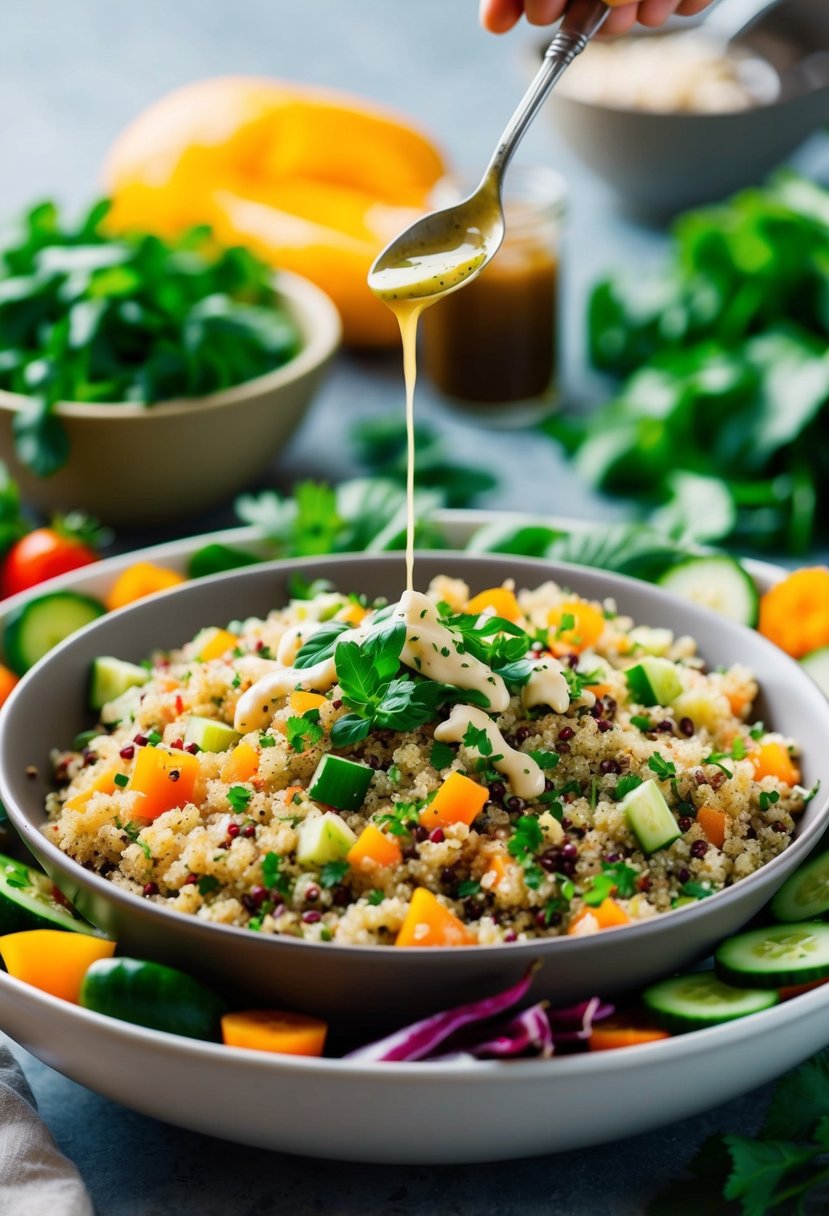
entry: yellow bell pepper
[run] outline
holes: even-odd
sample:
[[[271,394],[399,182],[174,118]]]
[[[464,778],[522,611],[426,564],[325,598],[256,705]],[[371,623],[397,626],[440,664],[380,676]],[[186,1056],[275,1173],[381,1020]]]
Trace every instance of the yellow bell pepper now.
[[[112,957],[116,947],[116,942],[89,935],[58,930],[29,930],[0,937],[0,950],[6,969],[10,975],[59,998],[77,1003],[83,978],[90,965],[99,959]]]

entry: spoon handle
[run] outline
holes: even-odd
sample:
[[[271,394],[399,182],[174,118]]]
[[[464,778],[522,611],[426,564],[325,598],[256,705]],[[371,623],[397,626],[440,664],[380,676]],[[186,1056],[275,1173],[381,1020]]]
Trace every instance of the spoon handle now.
[[[485,173],[484,182],[498,185],[520,141],[558,79],[602,25],[610,13],[609,7],[601,0],[571,0],[560,26],[545,54],[543,63],[509,122],[502,136]]]

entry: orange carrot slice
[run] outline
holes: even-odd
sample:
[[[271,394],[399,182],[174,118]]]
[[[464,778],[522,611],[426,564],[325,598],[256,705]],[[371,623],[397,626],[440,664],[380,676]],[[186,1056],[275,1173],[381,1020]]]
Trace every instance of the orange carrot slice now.
[[[631,1026],[604,1020],[601,1024],[593,1027],[588,1043],[589,1051],[611,1050],[664,1040],[670,1037],[669,1033],[663,1029]]]
[[[403,858],[399,844],[395,838],[384,833],[375,824],[368,824],[363,830],[354,844],[345,856],[351,866],[358,868],[373,866],[388,867],[399,864]]]
[[[696,820],[710,843],[718,848],[722,849],[725,839],[728,821],[728,817],[724,812],[703,805],[697,812]]]
[[[253,1010],[236,1012],[224,1015],[221,1019],[222,1034],[224,1045],[290,1055],[313,1056],[322,1056],[327,1032],[327,1024],[320,1019],[306,1015],[283,1011]]]

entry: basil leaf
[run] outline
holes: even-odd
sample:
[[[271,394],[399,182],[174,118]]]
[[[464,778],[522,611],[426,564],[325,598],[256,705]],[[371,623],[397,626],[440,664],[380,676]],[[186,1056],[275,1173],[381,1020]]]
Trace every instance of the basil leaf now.
[[[337,646],[337,639],[351,627],[343,622],[330,621],[322,624],[318,630],[301,646],[294,659],[294,667],[301,669],[307,668],[333,656]]]
[[[337,676],[345,700],[356,706],[368,706],[375,702],[381,683],[371,663],[366,661],[359,645],[352,641],[343,641],[336,647],[335,658]]]
[[[340,718],[333,725],[330,736],[333,745],[339,747],[349,746],[365,739],[372,728],[372,718],[363,718],[355,713],[349,713]]]
[[[394,617],[388,617],[370,628],[361,645],[361,650],[373,666],[377,679],[381,682],[387,681],[396,675],[400,665],[400,655],[406,642],[407,630],[405,622]]]

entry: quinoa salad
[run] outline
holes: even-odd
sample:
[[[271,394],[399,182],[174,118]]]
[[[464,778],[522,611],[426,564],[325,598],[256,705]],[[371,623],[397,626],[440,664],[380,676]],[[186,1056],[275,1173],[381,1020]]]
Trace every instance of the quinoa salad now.
[[[408,590],[397,605],[328,590],[297,600],[261,619],[210,625],[178,651],[157,653],[142,667],[105,655],[94,663],[90,698],[99,723],[53,756],[58,789],[48,795],[46,836],[76,861],[137,896],[203,920],[317,942],[408,946],[473,945],[598,932],[645,919],[706,897],[750,874],[784,850],[810,794],[800,784],[797,744],[754,723],[755,677],[741,665],[709,672],[692,638],[636,624],[610,601],[589,602],[552,583],[520,592],[508,584],[473,594],[461,580],[440,576],[424,594]]]

